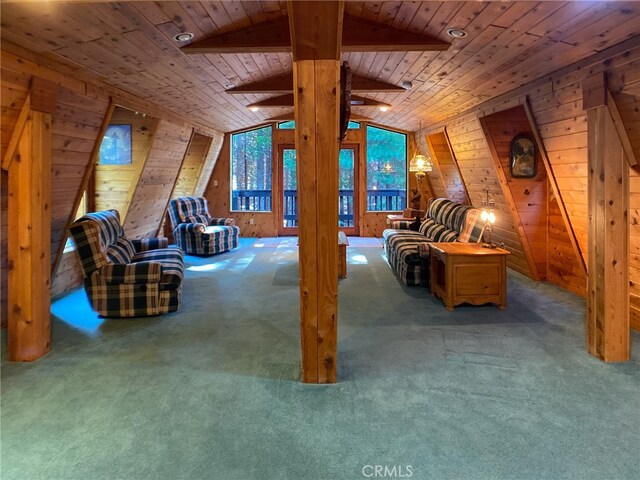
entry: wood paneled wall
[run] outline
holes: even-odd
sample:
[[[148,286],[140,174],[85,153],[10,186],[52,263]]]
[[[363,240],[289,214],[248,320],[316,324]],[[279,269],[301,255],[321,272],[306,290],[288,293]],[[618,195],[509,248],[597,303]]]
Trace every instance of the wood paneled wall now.
[[[465,185],[460,173],[457,163],[450,146],[446,133],[443,131],[426,136],[426,142],[434,162],[434,170],[439,176],[445,193],[445,197],[463,204],[468,204],[469,200]]]
[[[504,243],[506,248],[512,253],[507,260],[509,267],[527,276],[532,276],[526,254],[515,226],[507,200],[503,194],[502,189],[489,148],[479,121],[475,114],[451,122],[447,127],[451,144],[455,154],[462,177],[465,181],[471,205],[479,208],[486,197],[485,186],[490,187],[490,198],[494,199],[495,204],[496,220],[493,231],[493,241],[497,243]]]
[[[7,325],[7,315],[8,311],[7,307],[8,283],[8,241],[7,237],[8,233],[8,195],[7,191],[8,181],[8,172],[0,169],[0,205],[1,209],[0,218],[0,270],[1,274],[0,279],[0,328],[5,328]],[[3,132],[2,137],[3,141],[2,150],[4,153],[6,146],[4,143],[5,136]]]
[[[222,149],[223,143],[225,138],[223,134],[216,134],[211,137],[212,140],[199,177],[198,177],[196,186],[194,192],[194,196],[204,196],[204,194]]]
[[[130,203],[123,225],[126,235],[131,238],[155,237],[161,223],[185,155],[193,129],[186,125],[182,125],[166,120],[160,120],[155,133],[154,140]]]
[[[549,210],[553,224],[550,228],[550,235],[574,234],[582,256],[586,261],[587,243],[587,142],[586,113],[583,109],[581,82],[586,76],[605,71],[615,98],[627,94],[637,99],[640,79],[640,45],[635,41],[620,44],[560,70],[553,74],[537,80],[442,123],[425,128],[417,134],[421,136],[438,131],[446,126],[464,179],[473,204],[478,204],[482,187],[489,184],[494,195],[500,188],[493,165],[487,161],[490,157],[478,118],[523,104],[527,97],[540,133],[561,198],[550,200]],[[564,241],[552,255],[554,264],[549,270],[549,278],[565,288],[576,291],[576,284],[582,284],[579,262],[572,261]],[[524,273],[523,264],[524,256],[512,224],[505,226],[504,199],[499,195],[495,200],[501,211],[496,235],[512,252],[510,266]],[[568,212],[570,224],[566,226],[558,224],[558,210],[553,201],[562,201]],[[631,276],[639,281],[640,256],[631,260]],[[632,236],[637,233],[632,225]],[[632,205],[634,196],[632,179]],[[634,213],[638,211],[636,201]]]
[[[101,125],[109,104],[107,99],[96,98],[59,87],[57,109],[53,117],[52,184],[52,257],[56,256],[64,245],[67,236],[66,227],[75,215],[75,204],[86,170],[92,166],[92,154],[95,144],[102,139],[98,138]]]
[[[631,327],[640,332],[640,172],[630,168],[629,173],[629,190],[630,194],[629,209],[629,247],[630,257],[629,261],[630,293],[630,317]],[[640,80],[626,85],[624,91],[614,95],[615,100],[627,134],[635,155],[636,160],[640,160]],[[630,76],[634,75],[639,79],[640,67],[636,67],[633,71],[625,72]]]
[[[179,145],[183,143],[185,148],[191,132],[191,127],[186,120],[162,108],[102,83],[87,73],[67,65],[63,65],[13,45],[4,45],[1,54],[1,144],[3,157],[20,110],[27,94],[31,80],[35,76],[53,81],[57,84],[57,102],[52,124],[52,221],[51,242],[52,265],[56,255],[60,252],[61,260],[52,280],[52,294],[60,294],[78,285],[81,278],[73,252],[61,254],[67,235],[65,226],[75,218],[74,203],[86,186],[84,182],[87,172],[92,164],[92,152],[98,141],[99,130],[112,97],[116,99],[118,103],[162,119],[165,125],[161,141],[157,144],[156,165],[149,172],[149,180],[163,185],[170,191],[174,186],[175,174],[172,179],[159,164],[163,161],[169,165],[168,170],[179,169],[185,151],[179,152]],[[159,224],[164,208],[164,203],[158,214],[154,208],[143,215],[145,225],[155,232]],[[6,318],[6,303],[7,267],[2,264],[2,320]],[[193,123],[195,127],[204,134],[219,138],[223,135],[203,125]],[[6,190],[3,183],[2,194],[2,221],[6,222],[7,215]],[[6,235],[2,234],[0,245],[2,262],[6,262]],[[149,227],[155,220],[155,228]],[[111,208],[106,203],[103,208]]]
[[[109,124],[130,124],[132,128],[132,163],[128,165],[104,165],[99,163],[94,167],[93,190],[94,195],[93,204],[96,211],[108,209],[116,209],[120,214],[121,219],[125,218],[133,193],[138,182],[152,144],[158,120],[152,116],[146,115],[121,107],[115,107]]]
[[[207,136],[199,134],[194,131],[187,148],[186,153],[176,180],[170,199],[179,197],[190,196],[194,196],[195,191],[203,170],[205,166],[213,139]],[[169,239],[169,243],[173,243],[174,239],[171,227],[171,221],[167,210],[160,231],[163,235]]]
[[[430,153],[432,154],[433,168],[430,172],[426,172],[426,177],[428,180],[435,197],[440,198],[449,198],[449,193],[445,187],[445,184],[439,168],[438,158],[431,152],[430,147],[427,141],[427,135],[424,134],[424,131],[414,132],[414,138],[418,151],[423,154]],[[430,135],[437,135],[436,131]]]
[[[533,134],[524,108],[520,106],[492,114],[480,119],[494,162],[498,178],[502,186],[503,193],[526,256],[529,263],[529,271],[535,280],[545,280],[547,275],[547,220],[548,186],[546,170],[540,159],[540,153],[535,157],[538,167],[536,176],[532,178],[513,178],[510,173],[510,142],[517,134],[526,133],[533,141]]]
[[[57,104],[52,121],[52,131],[51,240],[51,260],[52,264],[61,250],[66,239],[66,226],[75,212],[73,206],[86,170],[91,162],[91,154],[97,138],[101,123],[109,104],[108,98],[100,98],[86,93],[86,85],[82,82],[62,75],[54,70],[45,68],[30,60],[2,50],[2,149],[3,155],[20,108],[24,102],[31,80],[35,76],[49,79],[58,83]],[[64,278],[73,278],[72,282],[78,282],[77,270],[71,257],[61,272]],[[52,278],[52,292],[56,292],[62,283]],[[4,267],[2,283],[6,285],[6,270]],[[3,217],[6,217],[6,205],[2,204]],[[6,258],[6,251],[3,244],[2,258]],[[3,307],[7,297],[3,295]]]
[[[630,232],[629,244],[630,258],[629,263],[630,297],[630,321],[631,325],[635,330],[640,331],[640,174],[634,170],[630,169],[629,187],[630,197],[629,234]]]
[[[186,154],[176,182],[172,197],[193,196],[197,183],[204,165],[212,142],[212,138],[194,132],[188,146]]]

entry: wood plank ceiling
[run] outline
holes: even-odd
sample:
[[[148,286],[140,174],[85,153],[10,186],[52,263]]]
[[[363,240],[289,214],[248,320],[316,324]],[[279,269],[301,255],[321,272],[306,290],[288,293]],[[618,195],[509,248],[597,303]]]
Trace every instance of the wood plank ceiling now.
[[[429,35],[452,44],[448,50],[427,52],[354,52],[342,54],[342,59],[349,62],[354,74],[398,85],[411,80],[414,88],[404,91],[361,95],[392,105],[387,113],[355,106],[354,113],[370,117],[376,122],[407,130],[414,130],[435,123],[631,37],[640,35],[640,2],[356,2],[346,2],[345,14],[412,32]],[[185,30],[195,34],[194,41],[262,22],[282,19],[287,11],[285,1],[71,3],[50,1],[38,2],[2,3],[1,39],[58,60],[63,59],[86,68],[106,82],[222,131],[231,131],[251,126],[292,109],[262,109],[252,113],[246,106],[271,97],[264,94],[226,94],[225,90],[292,71],[291,55],[287,53],[203,54],[185,55],[172,37]],[[451,27],[463,28],[469,35],[454,40],[445,33]],[[3,43],[3,48],[11,49],[11,44]]]

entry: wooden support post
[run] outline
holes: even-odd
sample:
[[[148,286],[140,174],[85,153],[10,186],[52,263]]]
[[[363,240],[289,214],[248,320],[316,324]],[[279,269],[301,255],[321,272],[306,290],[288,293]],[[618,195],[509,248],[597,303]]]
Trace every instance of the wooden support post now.
[[[628,240],[628,206],[629,202],[628,169],[623,147],[618,137],[615,125],[607,104],[605,76],[599,75],[585,79],[583,86],[584,105],[587,110],[588,126],[588,195],[589,217],[588,246],[588,304],[586,324],[587,346],[589,353],[607,362],[625,361],[630,358]]]
[[[296,86],[296,139],[298,170],[298,181],[301,309],[302,381],[309,383],[332,383],[336,381],[337,302],[337,265],[334,260],[338,254],[338,153],[339,149],[338,130],[339,120],[335,93],[339,80],[339,61],[327,60],[306,60],[294,63],[294,82]]]
[[[52,115],[55,109],[56,87],[53,83],[34,78],[30,95],[30,109],[16,144],[16,148],[7,166],[9,171],[8,214],[9,219],[8,252],[9,267],[8,276],[8,355],[10,361],[34,361],[50,350],[50,276],[51,212],[50,208],[51,172],[51,131]]]
[[[339,50],[344,6],[342,2],[290,2],[288,4],[292,36],[296,132],[299,231],[299,249],[302,373],[302,381],[306,383],[336,383],[338,267],[336,260],[338,256],[338,220],[339,90]]]

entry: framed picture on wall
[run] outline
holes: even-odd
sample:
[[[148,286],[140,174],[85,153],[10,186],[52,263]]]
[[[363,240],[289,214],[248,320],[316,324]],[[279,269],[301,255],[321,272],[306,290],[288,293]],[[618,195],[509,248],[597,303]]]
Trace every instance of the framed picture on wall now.
[[[99,164],[104,165],[125,165],[132,164],[132,128],[131,124],[110,124],[107,128],[100,147],[100,153]]]
[[[531,178],[537,176],[537,149],[535,141],[529,133],[522,133],[517,135],[511,140],[509,153],[510,169],[511,176],[515,178]]]

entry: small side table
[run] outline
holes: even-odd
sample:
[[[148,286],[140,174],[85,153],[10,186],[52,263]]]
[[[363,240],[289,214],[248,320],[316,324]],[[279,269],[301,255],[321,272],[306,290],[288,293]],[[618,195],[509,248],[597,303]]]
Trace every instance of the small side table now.
[[[500,309],[506,308],[506,259],[510,252],[501,248],[485,248],[480,244],[475,244],[456,242],[447,243],[430,243],[430,280],[431,290],[434,295],[443,299],[446,309],[452,311],[455,306],[465,302],[476,305],[488,303],[496,303]]]

